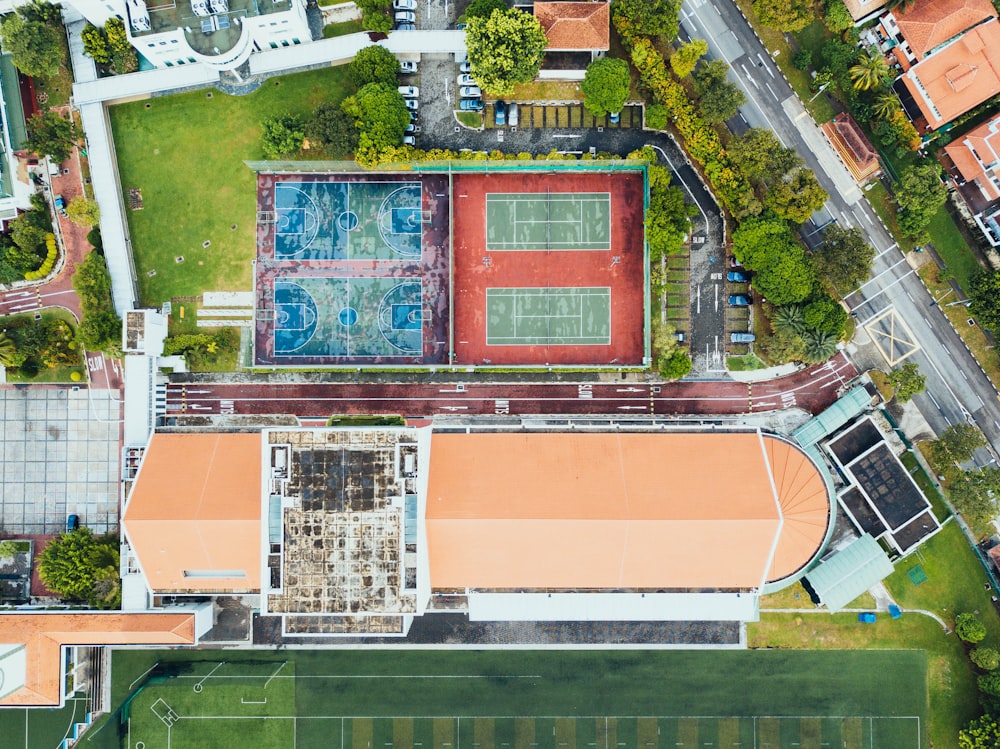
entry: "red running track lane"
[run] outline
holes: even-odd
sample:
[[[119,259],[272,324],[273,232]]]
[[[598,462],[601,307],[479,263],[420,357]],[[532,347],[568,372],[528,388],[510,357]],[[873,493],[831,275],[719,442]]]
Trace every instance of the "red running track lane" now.
[[[829,406],[835,400],[839,388],[859,374],[841,353],[829,362],[796,373],[790,376],[752,385],[730,381],[710,382],[677,382],[658,385],[628,383],[542,384],[497,383],[330,384],[169,384],[167,394],[167,414],[289,414],[307,418],[325,418],[333,414],[368,413],[394,413],[412,418],[439,415],[475,415],[490,414],[517,415],[594,414],[630,416],[640,415],[703,414],[718,415],[768,411],[798,407],[815,414]]]

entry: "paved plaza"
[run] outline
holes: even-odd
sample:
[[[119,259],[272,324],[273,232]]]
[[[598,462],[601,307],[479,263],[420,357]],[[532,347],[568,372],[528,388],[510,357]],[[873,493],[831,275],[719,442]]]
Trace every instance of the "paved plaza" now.
[[[81,523],[99,534],[118,529],[119,463],[119,400],[108,396],[112,391],[63,388],[32,388],[0,389],[0,456],[0,527],[10,534],[50,534],[64,531],[68,513],[79,515]]]

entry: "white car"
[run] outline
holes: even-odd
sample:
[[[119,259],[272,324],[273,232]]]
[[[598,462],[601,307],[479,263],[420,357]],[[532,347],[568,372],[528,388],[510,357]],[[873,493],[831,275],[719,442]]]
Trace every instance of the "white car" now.
[[[414,61],[405,60],[400,62],[401,74],[413,74],[417,73],[418,63]]]
[[[394,19],[396,23],[416,23],[416,14],[411,11],[397,11],[394,15]]]
[[[470,61],[466,59],[461,62],[459,66],[460,73],[467,74],[471,73],[471,65]]]
[[[399,86],[397,90],[403,96],[409,98],[419,98],[419,88],[415,86]]]
[[[404,135],[403,140],[403,145],[416,146],[416,141],[414,135]]]
[[[418,110],[419,106],[419,102],[415,99],[405,99],[405,105],[408,110],[413,111]]]
[[[474,86],[478,85],[474,78],[468,74],[462,74],[458,76],[457,81],[458,86]]]
[[[393,5],[393,10],[402,10],[417,11],[417,4],[416,0],[394,0]]]
[[[482,90],[477,86],[462,86],[460,89],[460,97],[479,98],[482,96]]]

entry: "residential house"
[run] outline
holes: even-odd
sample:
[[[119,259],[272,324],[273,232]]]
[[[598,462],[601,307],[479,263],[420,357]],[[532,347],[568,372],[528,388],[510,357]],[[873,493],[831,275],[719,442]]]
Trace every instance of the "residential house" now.
[[[945,168],[958,190],[976,223],[991,246],[1000,246],[1000,114],[987,121],[945,147],[942,159]]]

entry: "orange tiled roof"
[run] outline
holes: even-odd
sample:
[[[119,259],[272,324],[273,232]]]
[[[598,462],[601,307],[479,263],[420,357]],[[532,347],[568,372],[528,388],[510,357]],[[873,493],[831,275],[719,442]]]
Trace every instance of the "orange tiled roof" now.
[[[49,613],[13,614],[2,613],[0,617],[0,645],[23,645],[24,673],[3,673],[0,664],[1,681],[15,680],[23,686],[0,698],[0,706],[58,706],[61,700],[62,664],[61,647],[65,645],[193,645],[195,641],[193,614]],[[0,696],[5,694],[0,686]]]
[[[844,0],[845,5],[854,20],[858,21],[871,15],[887,5],[890,0],[871,0],[868,2],[862,2],[862,0]]]
[[[831,121],[821,127],[847,166],[855,180],[862,184],[881,171],[877,152],[850,114],[841,112]]]
[[[922,58],[933,49],[987,19],[997,17],[996,11],[989,0],[928,0],[923,2],[916,3],[906,10],[897,9],[893,11],[898,28],[918,60]]]
[[[959,40],[937,53],[921,61],[902,76],[902,80],[932,129],[937,129],[1000,92],[1000,23],[994,18],[968,32]]]
[[[432,588],[561,589],[757,588],[763,581],[785,578],[806,564],[821,546],[829,520],[829,497],[819,471],[800,450],[776,438],[754,434],[679,434],[476,433],[433,435],[426,516]]]
[[[991,172],[998,171],[997,164],[1000,158],[1000,118],[996,117],[970,131],[965,137],[946,146],[945,151],[967,183],[976,182],[987,197],[992,200],[1000,198],[1000,191],[992,181],[984,168],[984,164],[989,167]],[[973,154],[973,150],[978,154],[979,159]]]
[[[610,19],[609,2],[535,2],[534,13],[548,38],[550,50],[608,50],[610,46],[609,39],[609,27]]]
[[[151,589],[157,592],[254,592],[260,590],[261,538],[261,434],[156,434],[152,437],[121,522]]]

